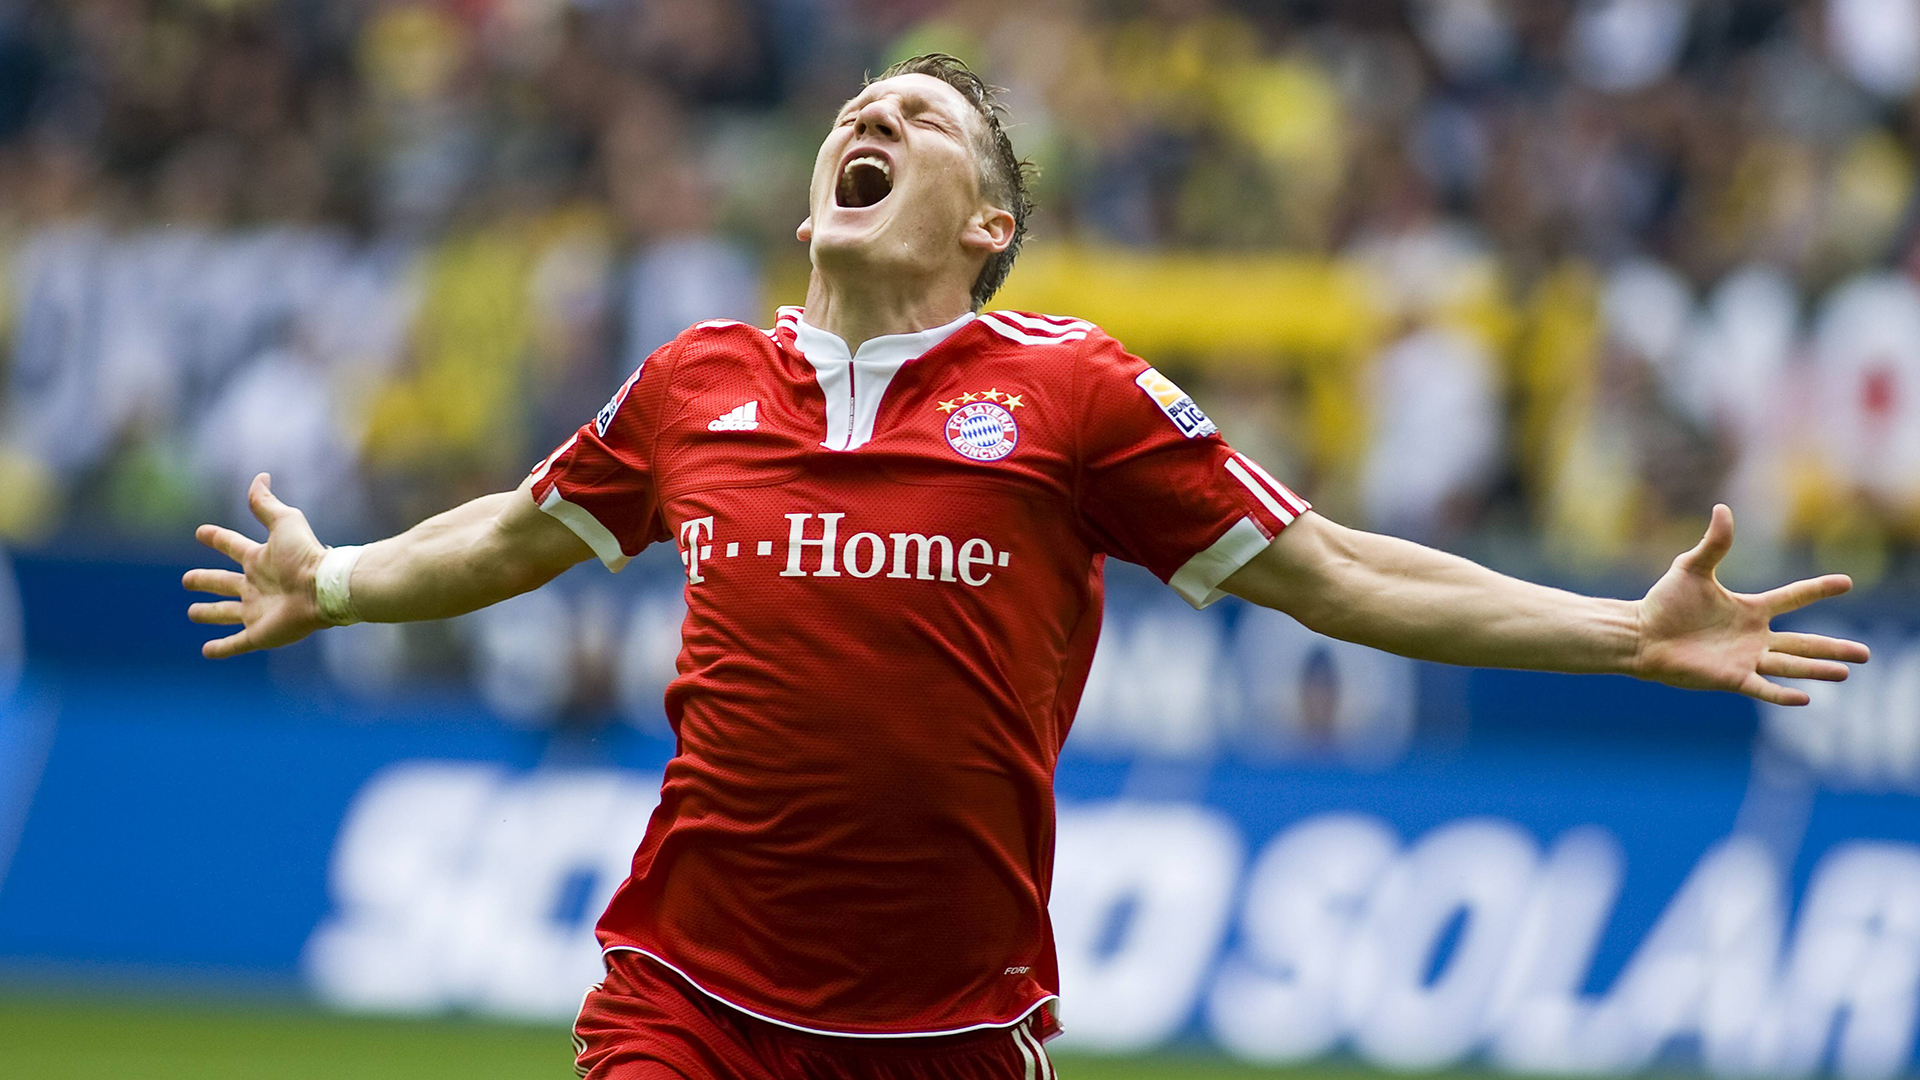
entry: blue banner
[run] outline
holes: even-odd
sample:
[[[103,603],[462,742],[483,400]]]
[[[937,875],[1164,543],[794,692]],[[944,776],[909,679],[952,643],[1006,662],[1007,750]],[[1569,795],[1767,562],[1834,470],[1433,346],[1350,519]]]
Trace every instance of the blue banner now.
[[[1849,607],[1841,627],[1875,645],[1876,660],[1799,711],[1617,680],[1432,668],[1313,636],[1280,616],[1227,604],[1195,614],[1149,579],[1116,567],[1109,621],[1084,708],[1059,770],[1060,840],[1054,895],[1068,1044],[1115,1053],[1199,1041],[1255,1061],[1297,1061],[1340,1052],[1398,1069],[1481,1061],[1519,1072],[1629,1073],[1660,1064],[1725,1075],[1893,1077],[1913,1070],[1920,984],[1920,638],[1895,608]],[[629,864],[671,749],[657,705],[677,634],[677,565],[650,563],[613,579],[592,568],[505,608],[435,628],[334,630],[283,654],[212,666],[194,654],[205,633],[179,619],[178,568],[75,563],[17,559],[28,664],[0,713],[0,969],[279,983],[348,1009],[567,1018],[599,967],[589,927]]]

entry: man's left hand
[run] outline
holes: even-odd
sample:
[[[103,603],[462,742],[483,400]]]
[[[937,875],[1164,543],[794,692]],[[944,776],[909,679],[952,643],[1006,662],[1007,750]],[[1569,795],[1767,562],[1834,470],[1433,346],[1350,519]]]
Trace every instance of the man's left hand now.
[[[1670,569],[1637,604],[1640,635],[1634,673],[1641,677],[1686,688],[1735,691],[1776,705],[1803,706],[1811,699],[1805,691],[1772,681],[1777,678],[1841,681],[1848,677],[1850,664],[1867,662],[1870,650],[1860,642],[1812,634],[1773,631],[1772,618],[1851,590],[1851,579],[1838,574],[1805,579],[1758,594],[1734,593],[1720,584],[1714,572],[1733,544],[1733,517],[1727,505],[1716,505],[1707,532],[1698,545],[1676,558]]]

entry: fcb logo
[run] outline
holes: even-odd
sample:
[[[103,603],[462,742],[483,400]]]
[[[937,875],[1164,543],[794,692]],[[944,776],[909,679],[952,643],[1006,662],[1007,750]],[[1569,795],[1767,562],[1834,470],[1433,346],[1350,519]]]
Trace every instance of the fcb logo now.
[[[945,425],[945,436],[951,447],[960,454],[972,460],[985,462],[1003,459],[1013,451],[1018,441],[1018,429],[1013,416],[1009,410],[992,401],[976,401],[950,413]]]

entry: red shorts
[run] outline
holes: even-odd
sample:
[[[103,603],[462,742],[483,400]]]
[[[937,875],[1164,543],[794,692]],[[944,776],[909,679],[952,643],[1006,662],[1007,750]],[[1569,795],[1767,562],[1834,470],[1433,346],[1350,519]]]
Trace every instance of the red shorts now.
[[[855,1038],[807,1033],[765,1021],[718,1002],[666,968],[637,953],[617,951],[607,955],[608,978],[587,993],[574,1027],[577,1072],[591,1080],[1055,1080],[1041,1041],[1059,1030],[1045,1005],[1014,1026],[942,1036],[887,1038]]]

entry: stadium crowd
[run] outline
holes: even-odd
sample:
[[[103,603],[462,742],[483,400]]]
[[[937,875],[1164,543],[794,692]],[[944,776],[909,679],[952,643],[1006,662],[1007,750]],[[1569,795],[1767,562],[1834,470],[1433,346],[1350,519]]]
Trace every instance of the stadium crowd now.
[[[1235,441],[1340,518],[1499,558],[1524,549],[1574,573],[1638,566],[1687,546],[1715,498],[1735,503],[1750,568],[1808,555],[1870,579],[1911,571],[1920,531],[1920,274],[1914,173],[1920,140],[1920,0],[1465,0],[1306,2],[1027,0],[0,0],[0,540],[31,544],[56,534],[173,544],[199,519],[242,517],[245,480],[262,468],[337,541],[373,536],[516,478],[600,403],[642,356],[690,322],[723,315],[769,325],[774,304],[800,302],[806,255],[792,237],[819,133],[865,72],[919,51],[959,53],[1008,90],[1017,145],[1040,169],[1036,242],[1003,298],[1104,320],[1193,390]],[[1146,305],[1113,285],[1139,272]]]

